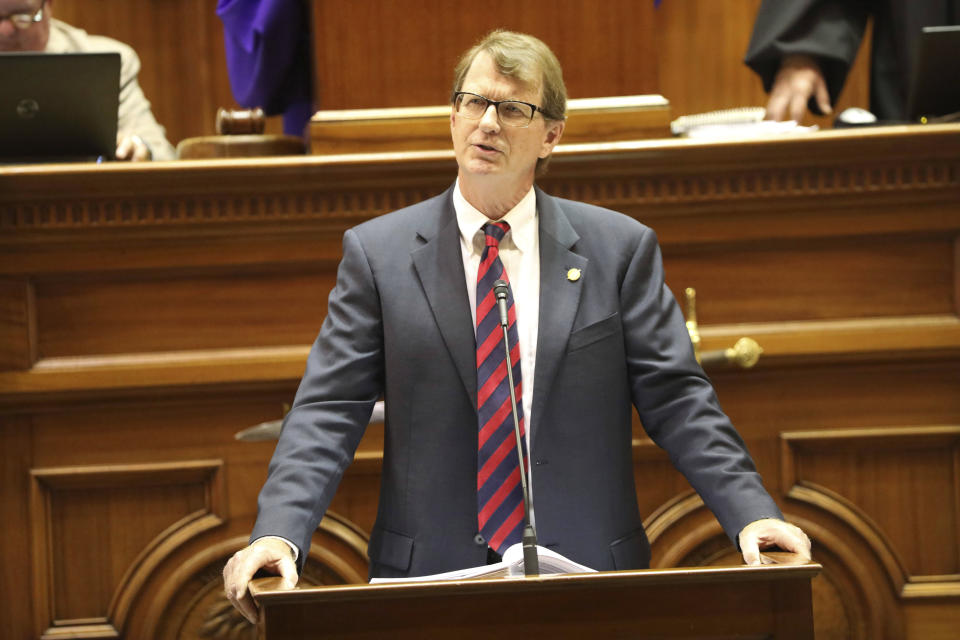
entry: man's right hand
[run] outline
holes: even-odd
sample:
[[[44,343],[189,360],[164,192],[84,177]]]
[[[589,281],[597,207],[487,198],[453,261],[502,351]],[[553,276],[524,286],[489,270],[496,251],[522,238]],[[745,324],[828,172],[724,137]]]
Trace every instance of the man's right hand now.
[[[297,585],[298,577],[290,546],[281,539],[273,538],[261,538],[234,554],[227,563],[223,571],[225,594],[230,601],[251,623],[256,624],[259,620],[259,610],[248,589],[249,582],[260,568],[282,577],[281,589],[292,589]]]
[[[800,122],[806,112],[807,104],[811,96],[814,96],[817,105],[824,115],[832,113],[828,89],[819,66],[812,57],[804,55],[791,55],[784,58],[774,80],[767,106],[766,119],[779,121],[790,120]]]

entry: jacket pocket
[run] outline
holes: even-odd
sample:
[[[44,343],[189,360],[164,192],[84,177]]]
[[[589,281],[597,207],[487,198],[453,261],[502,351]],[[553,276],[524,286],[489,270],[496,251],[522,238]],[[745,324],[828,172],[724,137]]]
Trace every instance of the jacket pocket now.
[[[401,571],[408,571],[411,562],[413,543],[413,538],[393,531],[382,529],[374,529],[368,547],[368,554],[372,562]]]
[[[608,317],[571,333],[568,342],[567,352],[569,353],[585,347],[610,336],[617,334],[620,330],[620,318],[618,312],[615,312]]]
[[[640,528],[623,537],[616,540],[609,545],[615,568],[620,570],[645,569],[649,567],[650,559],[650,546],[644,530]]]

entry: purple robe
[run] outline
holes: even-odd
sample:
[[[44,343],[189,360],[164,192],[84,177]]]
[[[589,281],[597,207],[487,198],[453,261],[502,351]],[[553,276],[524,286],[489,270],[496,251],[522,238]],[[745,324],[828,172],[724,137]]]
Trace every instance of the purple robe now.
[[[310,31],[308,8],[302,0],[218,0],[216,12],[223,24],[227,66],[233,95],[239,104],[245,107],[261,107],[269,115],[284,114],[284,133],[300,136],[305,135],[306,126],[313,112]]]

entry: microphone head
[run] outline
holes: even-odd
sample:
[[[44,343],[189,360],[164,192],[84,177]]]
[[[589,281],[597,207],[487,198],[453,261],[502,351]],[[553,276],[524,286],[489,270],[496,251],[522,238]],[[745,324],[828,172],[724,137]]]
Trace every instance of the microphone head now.
[[[508,296],[509,285],[506,281],[502,279],[497,279],[494,283],[493,287],[495,295],[498,299],[506,299]]]

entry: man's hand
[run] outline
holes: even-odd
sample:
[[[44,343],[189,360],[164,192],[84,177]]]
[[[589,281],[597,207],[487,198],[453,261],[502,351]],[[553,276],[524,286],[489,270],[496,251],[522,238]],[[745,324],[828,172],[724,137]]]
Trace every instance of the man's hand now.
[[[118,135],[118,142],[116,152],[116,160],[147,161],[152,159],[152,153],[150,149],[142,139],[136,135],[122,137]]]
[[[767,106],[766,119],[779,121],[792,120],[799,122],[805,114],[809,98],[814,95],[817,105],[823,114],[832,113],[827,86],[818,64],[813,58],[803,55],[790,55],[783,59],[781,66],[774,79]]]
[[[806,534],[799,528],[785,521],[773,518],[767,518],[752,522],[743,528],[739,534],[738,539],[740,547],[746,565],[762,565],[760,550],[775,546],[787,551],[800,555],[802,559],[809,561],[811,557],[811,543]]]
[[[234,554],[227,563],[223,571],[225,593],[230,602],[252,623],[256,624],[259,619],[259,611],[248,589],[248,585],[254,574],[261,568],[273,573],[278,574],[282,577],[281,589],[292,589],[297,585],[298,576],[290,546],[282,540],[274,538],[263,538],[255,541],[250,545]]]

